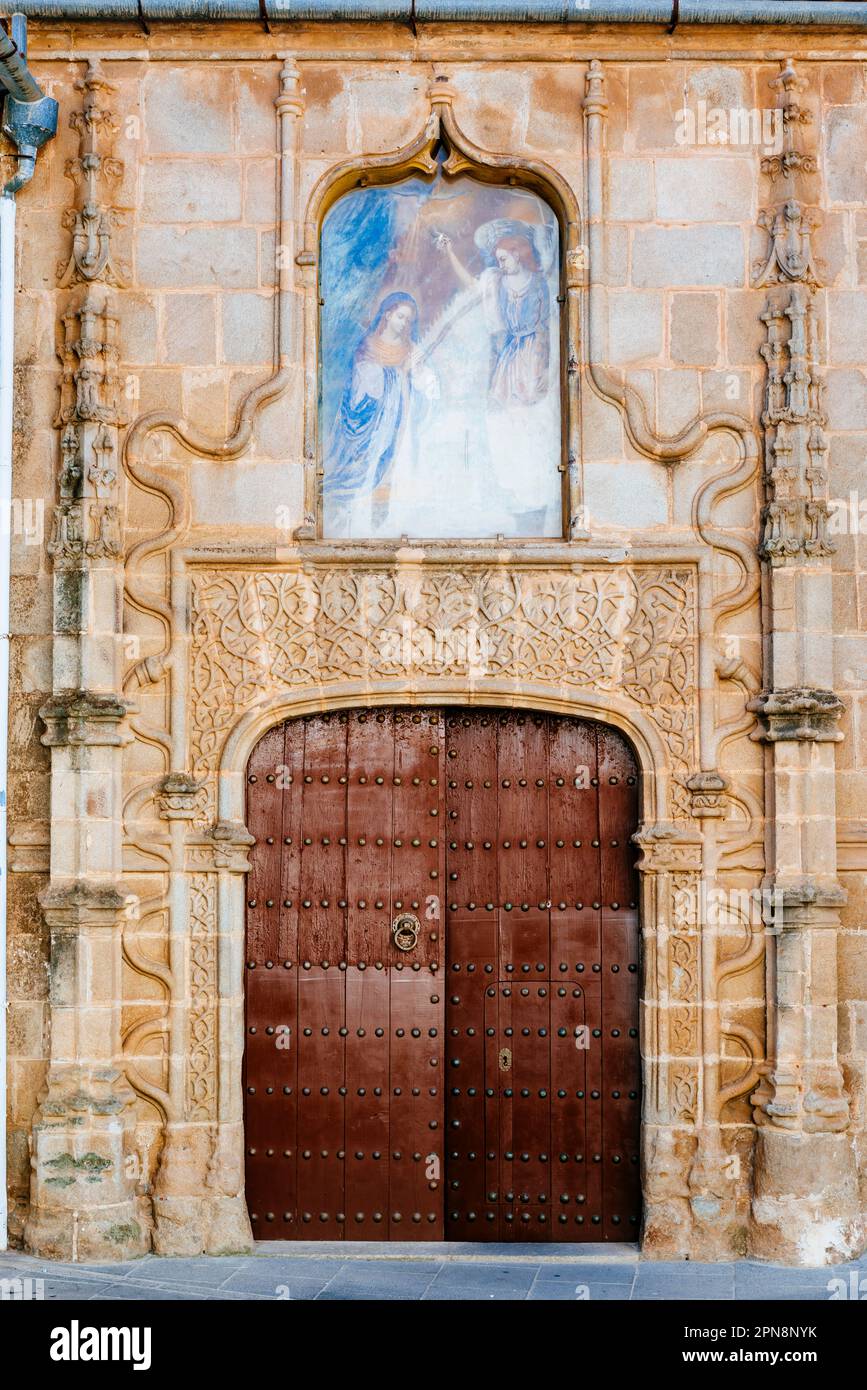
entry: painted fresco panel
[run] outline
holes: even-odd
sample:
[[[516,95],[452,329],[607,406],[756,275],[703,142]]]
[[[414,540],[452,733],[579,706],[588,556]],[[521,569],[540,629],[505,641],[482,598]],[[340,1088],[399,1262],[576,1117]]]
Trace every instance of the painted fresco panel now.
[[[551,208],[527,189],[486,186],[468,177],[411,178],[393,186],[356,189],[342,197],[327,214],[322,231],[320,437],[323,483],[324,534],[329,537],[475,537],[560,535],[562,527],[559,305],[559,226]]]

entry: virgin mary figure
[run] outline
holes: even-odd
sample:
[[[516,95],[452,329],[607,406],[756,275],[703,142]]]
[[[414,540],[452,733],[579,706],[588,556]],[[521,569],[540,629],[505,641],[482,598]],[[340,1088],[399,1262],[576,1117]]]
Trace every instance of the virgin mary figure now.
[[[384,298],[356,351],[324,455],[324,500],[326,531],[331,536],[358,536],[387,534],[391,486],[396,472],[412,474],[415,455],[415,434],[425,402],[436,398],[438,381],[431,370],[420,362],[415,345],[418,337],[418,305],[410,294],[397,290]]]

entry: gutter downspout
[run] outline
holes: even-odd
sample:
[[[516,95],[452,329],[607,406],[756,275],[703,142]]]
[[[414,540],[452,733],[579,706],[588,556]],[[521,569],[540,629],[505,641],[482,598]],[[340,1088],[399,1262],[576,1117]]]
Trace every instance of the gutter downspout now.
[[[17,147],[18,168],[0,195],[0,780],[0,1003],[0,1251],[8,1245],[8,1198],[6,1157],[7,1099],[7,872],[7,764],[9,709],[11,538],[12,528],[12,441],[13,437],[15,243],[16,193],[32,178],[38,149],[57,132],[58,103],[44,94],[26,65],[26,21],[22,15],[13,15],[11,38],[0,30],[0,83],[7,91],[2,129]]]

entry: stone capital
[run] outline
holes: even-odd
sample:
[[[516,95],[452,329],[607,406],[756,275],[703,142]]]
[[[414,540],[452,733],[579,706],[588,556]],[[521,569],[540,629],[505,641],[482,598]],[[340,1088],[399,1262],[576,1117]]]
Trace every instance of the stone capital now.
[[[835,727],[844,709],[843,703],[833,691],[802,687],[772,691],[765,691],[747,704],[747,709],[756,714],[762,726],[750,735],[755,741],[770,742],[784,741],[823,742],[840,742],[844,735]]]
[[[700,834],[688,827],[682,827],[670,822],[659,822],[643,827],[632,836],[632,842],[638,846],[641,852],[637,865],[640,872],[690,871],[700,872],[701,866],[702,840]]]
[[[40,741],[48,747],[76,745],[107,746],[123,746],[132,740],[133,735],[127,725],[128,715],[137,708],[134,703],[113,694],[94,693],[83,690],[70,690],[55,694],[40,708],[39,715],[46,725],[46,730]]]
[[[160,781],[157,788],[157,801],[160,817],[166,820],[194,820],[205,783],[186,772],[170,773]]]
[[[215,867],[237,873],[247,873],[250,868],[247,850],[255,843],[255,837],[251,835],[244,824],[239,821],[220,820],[214,826],[209,836],[214,843]]]
[[[76,929],[83,926],[113,928],[129,900],[129,895],[122,893],[117,885],[109,882],[102,883],[89,880],[76,880],[71,882],[50,884],[38,897],[48,926],[54,928]]]
[[[717,771],[711,770],[697,773],[687,779],[685,784],[690,794],[692,813],[697,819],[726,817],[725,795],[729,786],[729,781]]]

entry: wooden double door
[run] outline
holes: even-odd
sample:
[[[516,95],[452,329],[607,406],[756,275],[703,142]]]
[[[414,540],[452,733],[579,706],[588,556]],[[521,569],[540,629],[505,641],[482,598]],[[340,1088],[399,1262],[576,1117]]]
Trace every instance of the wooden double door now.
[[[244,1087],[247,1201],[256,1238],[588,1241],[637,1239],[640,1216],[639,934],[633,833],[638,823],[638,773],[633,750],[615,729],[589,721],[530,712],[447,708],[355,709],[291,720],[262,737],[248,767],[247,825],[255,838],[248,881]]]

